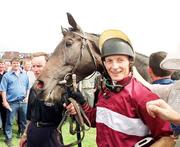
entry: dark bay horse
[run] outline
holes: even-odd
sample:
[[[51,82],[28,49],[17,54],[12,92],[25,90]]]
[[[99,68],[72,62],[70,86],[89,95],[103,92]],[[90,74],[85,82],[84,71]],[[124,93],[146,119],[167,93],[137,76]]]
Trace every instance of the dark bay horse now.
[[[41,98],[45,100],[52,101],[60,99],[62,93],[64,89],[61,85],[59,81],[63,81],[66,77],[68,73],[73,73],[77,75],[77,82],[83,80],[87,76],[91,74],[95,71],[102,73],[103,69],[100,56],[100,51],[98,47],[98,42],[99,36],[97,35],[83,32],[72,16],[71,14],[67,13],[68,21],[72,28],[66,29],[62,28],[63,38],[54,51],[50,57],[42,73],[34,85],[35,89],[36,89],[37,93],[41,94]],[[148,81],[150,81],[150,79],[146,71],[147,71],[148,61],[148,57],[140,53],[136,53],[135,65],[140,74]],[[36,85],[41,84],[41,89]]]

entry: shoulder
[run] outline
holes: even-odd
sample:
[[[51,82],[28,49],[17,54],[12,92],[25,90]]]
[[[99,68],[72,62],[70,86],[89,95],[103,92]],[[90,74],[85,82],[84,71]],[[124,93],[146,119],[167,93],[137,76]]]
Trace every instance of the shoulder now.
[[[131,84],[132,84],[131,86],[131,90],[132,98],[136,100],[137,101],[147,101],[155,99],[157,99],[160,97],[154,93],[148,88],[134,78],[133,77]]]
[[[14,73],[11,71],[6,72],[3,76],[3,77],[7,77],[12,75]]]
[[[149,88],[144,85],[139,81],[135,78],[133,77],[132,76],[131,85],[132,89],[137,90],[137,92],[140,92],[140,90],[145,91],[151,91]]]
[[[10,79],[10,82],[13,77],[13,73],[10,71],[8,72],[6,72],[2,77],[2,81],[7,81],[8,80],[9,81]]]

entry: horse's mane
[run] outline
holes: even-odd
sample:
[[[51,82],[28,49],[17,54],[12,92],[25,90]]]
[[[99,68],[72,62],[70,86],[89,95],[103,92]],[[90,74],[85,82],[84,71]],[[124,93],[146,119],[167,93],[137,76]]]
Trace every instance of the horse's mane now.
[[[89,34],[97,37],[100,37],[100,34],[91,33],[87,33]]]
[[[136,52],[135,61],[136,59],[136,61],[141,63],[141,65],[145,65],[148,66],[149,62],[149,57],[143,54]]]

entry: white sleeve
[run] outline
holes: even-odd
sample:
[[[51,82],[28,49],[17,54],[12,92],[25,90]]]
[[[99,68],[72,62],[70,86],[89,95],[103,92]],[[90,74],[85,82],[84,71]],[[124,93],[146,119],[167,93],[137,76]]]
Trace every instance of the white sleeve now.
[[[133,76],[140,82],[145,86],[149,88],[150,90],[156,94],[162,99],[166,101],[167,103],[171,104],[172,107],[176,107],[174,106],[177,105],[177,102],[180,109],[180,106],[180,80],[177,81],[173,84],[165,85],[155,84],[151,84],[146,81],[139,73],[135,67],[133,67]]]
[[[175,110],[178,112],[180,112],[180,80],[176,81],[171,89],[170,93],[168,97],[167,103]]]
[[[149,85],[150,90],[158,95],[159,97],[167,102],[170,94],[170,92],[173,86],[173,84],[167,85],[153,84],[152,83],[150,87]]]

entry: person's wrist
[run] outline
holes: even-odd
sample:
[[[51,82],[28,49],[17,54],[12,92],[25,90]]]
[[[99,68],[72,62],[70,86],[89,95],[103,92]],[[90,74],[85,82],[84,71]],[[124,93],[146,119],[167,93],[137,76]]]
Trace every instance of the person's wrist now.
[[[27,136],[27,133],[23,133],[22,136],[24,138],[28,137]]]
[[[172,120],[171,121],[172,123],[176,125],[180,125],[180,114],[177,113],[175,116],[176,117]]]
[[[82,105],[86,103],[86,101],[87,100],[83,99],[79,101],[79,104]]]

